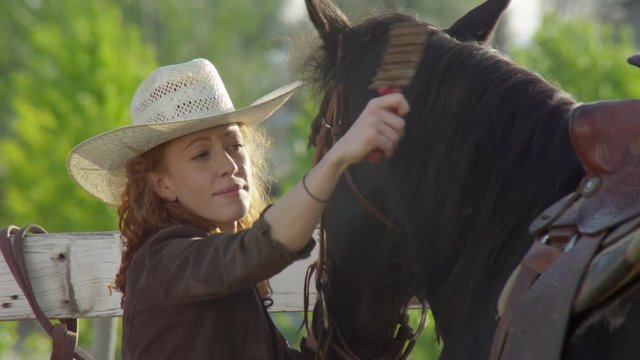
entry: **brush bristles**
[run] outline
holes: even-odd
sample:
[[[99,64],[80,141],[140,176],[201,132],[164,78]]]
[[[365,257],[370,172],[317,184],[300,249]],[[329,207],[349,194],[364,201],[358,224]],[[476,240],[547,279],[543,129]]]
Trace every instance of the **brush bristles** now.
[[[430,32],[433,28],[421,23],[402,23],[394,26],[390,31],[388,37],[388,45],[375,77],[373,79],[369,89],[377,89],[383,86],[392,87],[402,87],[408,85],[413,77],[417,67],[422,58],[425,46]]]

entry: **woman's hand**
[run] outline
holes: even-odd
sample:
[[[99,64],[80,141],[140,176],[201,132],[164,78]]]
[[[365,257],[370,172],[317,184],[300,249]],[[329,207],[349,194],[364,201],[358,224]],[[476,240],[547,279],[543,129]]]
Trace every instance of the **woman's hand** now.
[[[409,105],[402,93],[394,93],[371,99],[352,126],[338,142],[330,150],[335,159],[346,166],[362,161],[372,150],[381,149],[386,159],[392,156],[397,145],[404,135],[405,123],[403,118],[409,111]]]
[[[299,251],[306,245],[312,233],[325,206],[325,200],[330,198],[340,177],[345,169],[350,165],[361,161],[372,151],[376,149],[383,150],[386,159],[392,155],[398,143],[404,134],[405,122],[402,117],[408,113],[409,105],[404,96],[399,92],[371,99],[365,108],[349,130],[329,151],[313,169],[307,175],[305,184],[299,183],[264,212],[264,218],[271,226],[271,236],[293,252]]]

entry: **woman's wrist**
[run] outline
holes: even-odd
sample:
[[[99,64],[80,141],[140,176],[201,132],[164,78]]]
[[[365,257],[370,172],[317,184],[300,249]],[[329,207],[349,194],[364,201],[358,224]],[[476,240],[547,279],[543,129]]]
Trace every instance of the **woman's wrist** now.
[[[310,198],[319,203],[326,203],[330,199],[336,185],[348,165],[345,159],[339,156],[338,152],[330,150],[308,173],[304,175],[301,181],[302,188]]]
[[[321,160],[316,166],[325,166],[329,168],[329,171],[333,172],[339,177],[347,169],[350,164],[345,157],[339,155],[341,155],[337,148],[334,146],[325,154]]]
[[[302,179],[302,185],[307,195],[316,201],[322,203],[326,203],[330,200],[329,198],[325,199],[322,199],[316,196],[311,192],[306,184],[306,178],[308,175],[308,173],[304,175]]]

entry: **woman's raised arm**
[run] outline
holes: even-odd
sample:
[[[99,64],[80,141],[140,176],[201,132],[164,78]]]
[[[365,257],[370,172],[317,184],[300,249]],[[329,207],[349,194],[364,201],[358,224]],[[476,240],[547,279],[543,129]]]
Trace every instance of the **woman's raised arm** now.
[[[402,117],[409,112],[409,104],[400,92],[371,99],[358,118],[344,136],[329,150],[318,164],[295,186],[264,213],[264,217],[271,227],[271,237],[282,243],[292,252],[300,251],[307,243],[325,206],[325,201],[330,198],[340,177],[348,166],[363,161],[371,151],[378,149],[383,150],[386,159],[390,157],[404,134],[405,121]]]

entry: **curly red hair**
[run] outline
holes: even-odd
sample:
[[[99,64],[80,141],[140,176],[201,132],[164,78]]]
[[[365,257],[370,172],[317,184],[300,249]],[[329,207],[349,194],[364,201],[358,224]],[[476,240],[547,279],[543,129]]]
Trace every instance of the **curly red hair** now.
[[[138,250],[148,238],[162,229],[177,224],[191,225],[212,233],[220,231],[211,222],[190,212],[178,202],[168,202],[157,195],[148,182],[148,174],[153,171],[163,171],[165,166],[164,155],[165,143],[158,146],[128,161],[125,168],[127,182],[121,197],[121,201],[118,210],[122,247],[121,265],[116,275],[114,288],[121,292],[124,300],[126,285],[126,273],[132,259]],[[247,215],[239,220],[239,229],[249,228],[257,218],[268,202],[267,189],[266,167],[263,157],[264,151],[268,145],[268,140],[264,134],[253,128],[240,125],[241,130],[245,139],[245,147],[251,161],[253,183],[250,187],[251,191],[251,204]],[[269,297],[269,284],[265,281],[257,285],[262,297]]]

